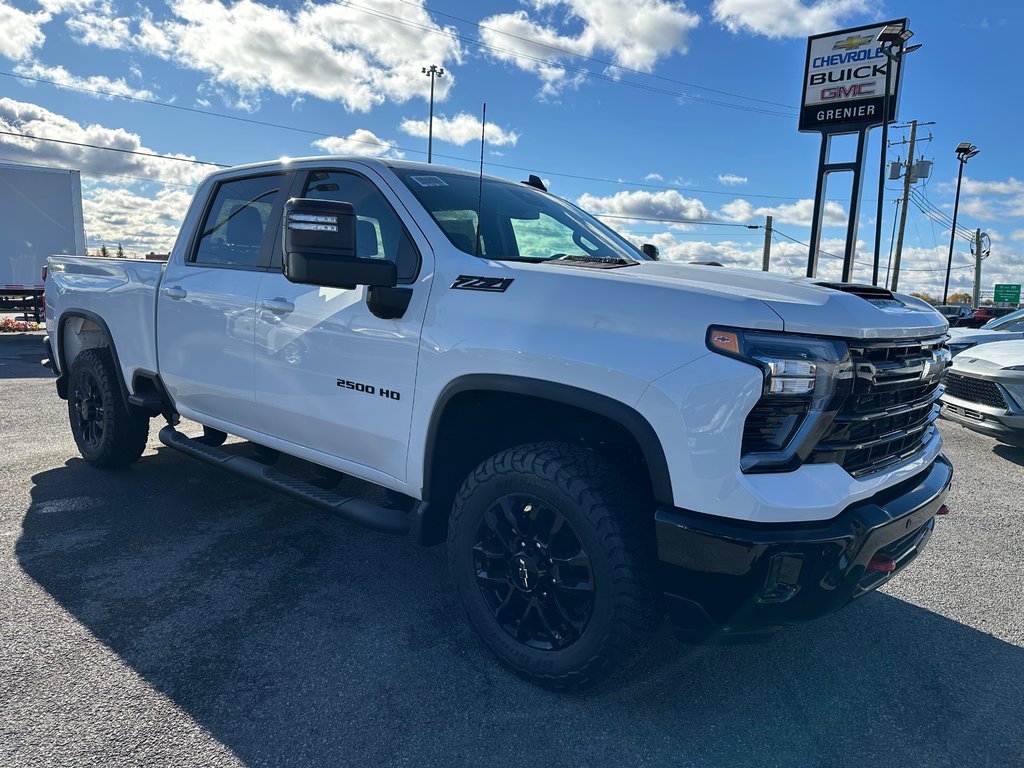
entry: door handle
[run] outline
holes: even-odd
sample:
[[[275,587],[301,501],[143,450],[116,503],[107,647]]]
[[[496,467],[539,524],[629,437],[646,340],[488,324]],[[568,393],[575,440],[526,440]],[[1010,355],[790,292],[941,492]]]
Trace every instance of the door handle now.
[[[171,287],[166,287],[162,289],[162,293],[167,297],[173,300],[179,300],[184,299],[187,295],[187,291],[179,286],[173,286]]]
[[[292,312],[295,308],[293,303],[282,298],[278,298],[266,300],[261,300],[260,305],[261,309],[267,310],[276,314],[286,314]]]

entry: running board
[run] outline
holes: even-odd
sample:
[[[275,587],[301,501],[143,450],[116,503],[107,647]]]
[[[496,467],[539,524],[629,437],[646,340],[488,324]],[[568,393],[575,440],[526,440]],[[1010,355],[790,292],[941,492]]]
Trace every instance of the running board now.
[[[410,526],[407,512],[380,506],[355,497],[348,497],[324,490],[292,476],[286,475],[246,457],[233,454],[216,447],[205,445],[182,434],[169,425],[160,430],[159,439],[164,445],[206,462],[226,469],[314,507],[339,514],[363,526],[386,533],[404,534],[409,532]]]

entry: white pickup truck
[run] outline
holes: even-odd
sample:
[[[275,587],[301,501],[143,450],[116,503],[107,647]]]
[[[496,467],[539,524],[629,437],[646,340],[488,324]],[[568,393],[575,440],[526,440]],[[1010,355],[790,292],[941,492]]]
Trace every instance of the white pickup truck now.
[[[369,159],[317,158],[252,165],[215,173],[201,183],[167,263],[52,256],[46,281],[47,345],[60,396],[67,399],[72,431],[85,461],[102,468],[122,467],[140,459],[152,417],[163,415],[162,443],[379,530],[407,534],[424,545],[447,542],[452,586],[483,641],[516,673],[554,689],[578,688],[598,681],[637,652],[666,611],[679,636],[691,639],[754,638],[834,610],[885,582],[918,554],[932,531],[953,474],[934,426],[947,356],[945,319],[922,301],[874,288],[654,260],[592,217],[546,192],[539,180],[517,183],[432,165]],[[270,466],[281,453],[382,486],[388,503],[345,497]],[[190,439],[175,429],[181,416],[204,425],[204,436]],[[228,433],[249,442],[221,447]]]

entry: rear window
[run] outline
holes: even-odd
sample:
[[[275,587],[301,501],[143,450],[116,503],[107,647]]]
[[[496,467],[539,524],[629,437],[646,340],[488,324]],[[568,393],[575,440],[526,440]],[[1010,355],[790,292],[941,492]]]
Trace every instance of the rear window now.
[[[201,233],[192,261],[198,264],[214,266],[261,267],[261,252],[273,209],[282,190],[284,177],[279,174],[224,181],[219,185],[202,226]]]

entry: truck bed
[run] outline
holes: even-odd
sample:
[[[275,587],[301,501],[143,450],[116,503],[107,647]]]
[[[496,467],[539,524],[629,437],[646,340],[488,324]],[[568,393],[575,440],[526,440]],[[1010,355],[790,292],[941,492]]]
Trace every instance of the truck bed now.
[[[131,383],[135,370],[157,371],[155,342],[156,290],[164,266],[162,262],[94,257],[51,256],[48,261],[49,275],[53,288],[45,293],[47,330],[54,350],[64,349],[64,357],[57,353],[55,362],[59,367],[61,359],[72,361],[76,355],[69,352],[76,349],[74,334],[87,332],[91,323],[104,323],[110,332],[125,382]],[[58,324],[61,317],[82,317],[84,321],[68,325],[68,339],[60,337],[63,330]]]

